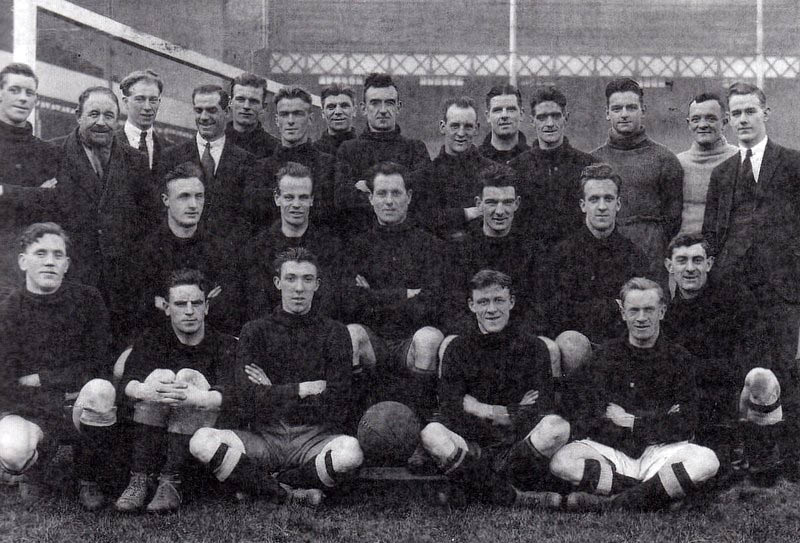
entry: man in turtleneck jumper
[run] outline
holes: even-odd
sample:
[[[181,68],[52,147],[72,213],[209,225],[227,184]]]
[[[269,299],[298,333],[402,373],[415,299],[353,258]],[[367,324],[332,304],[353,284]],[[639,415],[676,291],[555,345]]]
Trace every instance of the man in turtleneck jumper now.
[[[469,280],[469,309],[476,316],[469,331],[452,341],[443,356],[439,388],[440,410],[435,421],[425,426],[420,435],[422,446],[449,478],[464,485],[471,498],[490,503],[559,507],[561,499],[557,493],[522,493],[519,488],[541,488],[543,480],[547,481],[549,458],[569,440],[570,426],[566,421],[553,413],[554,397],[550,368],[550,356],[547,346],[516,319],[511,321],[515,300],[512,281],[508,275],[495,270],[483,269]]]
[[[52,204],[50,200],[56,194],[49,188],[54,182],[60,156],[58,148],[35,137],[32,132],[32,126],[27,120],[35,105],[38,79],[28,65],[13,63],[0,70],[0,172],[0,252],[0,288],[18,286],[19,271],[16,263],[17,251],[13,242],[22,226],[45,218]]]
[[[323,88],[321,93],[322,115],[326,125],[326,129],[318,140],[314,142],[314,147],[319,151],[335,157],[341,144],[357,137],[353,124],[355,116],[355,94],[351,87],[333,84]]]
[[[109,346],[110,340],[108,313],[97,289],[77,283],[63,281],[71,263],[67,252],[69,241],[63,229],[55,223],[34,223],[25,230],[20,238],[18,265],[25,275],[25,283],[0,302],[0,432],[0,471],[12,474],[26,473],[26,481],[19,484],[22,498],[34,498],[48,478],[47,467],[62,440],[78,441],[75,447],[75,472],[81,483],[81,502],[86,508],[93,509],[102,505],[102,495],[96,482],[99,470],[109,465],[107,433],[102,430],[115,421],[114,390],[111,384],[100,379],[110,370]],[[74,401],[76,407],[83,405],[88,409],[76,409],[72,418],[65,417],[65,408]],[[106,451],[98,457],[94,452]]]
[[[444,137],[444,143],[438,156],[414,175],[415,201],[412,212],[416,219],[441,239],[458,241],[463,237],[470,223],[481,216],[474,200],[479,188],[479,173],[495,163],[483,157],[472,143],[479,126],[477,118],[477,107],[469,96],[446,100],[443,110],[443,117],[440,123],[440,132]]]
[[[315,204],[312,211],[316,221],[327,225],[334,222],[334,157],[317,150],[309,139],[313,116],[311,95],[302,87],[284,87],[276,95],[274,101],[276,109],[275,120],[281,135],[281,143],[275,149],[271,156],[259,162],[256,167],[257,172],[247,190],[249,196],[256,199],[255,203],[257,216],[266,224],[270,224],[277,218],[273,198],[277,183],[276,173],[290,162],[299,163],[310,169],[314,178],[314,190]]]
[[[519,130],[520,121],[523,114],[522,97],[518,88],[512,85],[499,85],[491,88],[486,96],[486,110],[485,115],[491,129],[480,146],[478,151],[486,158],[499,163],[507,164],[513,159],[529,149],[524,133]]]
[[[612,165],[622,178],[622,191],[620,195],[625,205],[617,220],[620,233],[631,240],[647,256],[650,275],[657,279],[666,279],[666,274],[663,265],[665,246],[680,228],[682,205],[683,170],[675,155],[664,146],[655,142],[648,137],[642,124],[645,108],[643,101],[643,91],[635,80],[625,78],[612,80],[606,87],[607,117],[611,124],[608,142],[591,153],[594,158]]]
[[[683,205],[681,233],[686,234],[700,233],[702,229],[707,193],[713,169],[738,151],[737,147],[729,144],[722,133],[728,122],[728,115],[722,99],[716,93],[702,93],[693,98],[689,106],[687,123],[692,134],[694,141],[689,149],[677,155],[684,172],[683,193]]]
[[[249,73],[243,73],[235,78],[231,84],[231,100],[230,105],[231,121],[225,129],[225,135],[229,142],[250,153],[258,159],[266,158],[271,155],[279,144],[279,140],[267,132],[262,125],[259,118],[264,109],[268,95],[265,78]]]
[[[639,275],[646,269],[645,258],[634,244],[617,231],[616,216],[623,204],[619,195],[622,182],[611,166],[602,163],[587,166],[582,173],[580,183],[582,194],[580,209],[585,213],[585,225],[557,245],[543,282],[554,281],[543,287],[544,295],[549,297],[547,304],[551,309],[547,313],[553,337],[564,330],[578,330],[597,345],[622,333],[615,297],[626,278]]]
[[[520,179],[518,191],[521,197],[521,223],[517,226],[533,236],[547,249],[551,248],[559,241],[581,227],[583,217],[576,203],[576,195],[580,193],[579,180],[582,169],[595,161],[592,156],[572,147],[564,133],[569,116],[566,97],[557,87],[546,87],[538,90],[531,100],[531,118],[537,133],[537,143],[529,150],[511,161],[509,165],[518,172]]]
[[[377,163],[389,161],[402,165],[410,172],[416,171],[430,162],[430,156],[423,142],[402,136],[396,119],[402,107],[397,86],[388,74],[371,73],[366,79],[364,85],[364,95],[361,109],[367,120],[367,128],[356,139],[344,142],[339,148],[336,159],[335,196],[339,232],[355,233],[366,229],[373,223],[366,184],[366,172]]]

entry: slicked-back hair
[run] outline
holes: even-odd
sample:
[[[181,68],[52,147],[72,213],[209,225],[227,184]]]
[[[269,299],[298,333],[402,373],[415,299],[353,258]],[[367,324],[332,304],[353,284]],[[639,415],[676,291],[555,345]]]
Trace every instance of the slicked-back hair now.
[[[723,115],[727,110],[727,105],[725,100],[718,94],[714,92],[704,92],[695,96],[691,99],[689,103],[689,107],[694,103],[700,104],[709,101],[717,101],[721,108]]]
[[[288,86],[280,89],[276,94],[274,98],[274,104],[277,106],[281,100],[288,99],[300,99],[312,107],[312,99],[310,94],[303,87],[297,86]]]
[[[52,234],[61,237],[64,241],[66,247],[69,248],[70,244],[70,240],[64,229],[56,223],[52,222],[31,223],[18,238],[18,246],[21,253],[24,253],[28,247],[47,234]]]
[[[506,95],[516,95],[518,105],[521,109],[523,105],[521,92],[516,86],[508,84],[501,85],[497,85],[490,88],[485,97],[486,108],[489,110],[491,99],[497,96]]]
[[[732,95],[744,95],[755,94],[758,98],[762,109],[767,107],[767,99],[765,94],[762,89],[755,85],[744,82],[736,82],[729,86],[726,92],[726,98],[729,103]]]
[[[387,176],[392,175],[399,174],[403,179],[406,192],[411,188],[409,184],[410,180],[407,168],[400,164],[390,161],[385,161],[374,165],[368,171],[366,175],[366,183],[370,191],[374,191],[374,180],[379,175]]]
[[[519,184],[519,180],[516,171],[512,168],[504,164],[496,163],[479,170],[478,176],[481,193],[477,196],[482,196],[483,189],[487,187],[514,187],[516,194],[516,189]]]
[[[247,87],[257,88],[262,90],[262,104],[266,102],[268,92],[267,89],[267,80],[264,78],[252,73],[245,72],[233,79],[230,85],[230,93],[231,99],[234,95],[234,91],[236,85]]]
[[[587,182],[591,180],[603,180],[607,179],[612,181],[615,185],[617,189],[617,194],[619,197],[621,191],[622,181],[620,175],[616,173],[613,167],[607,163],[595,163],[587,166],[582,170],[579,180],[580,197],[583,198],[584,194],[584,189]]]
[[[371,88],[386,88],[393,87],[398,93],[398,101],[399,99],[399,89],[393,79],[389,74],[372,72],[368,75],[364,82],[363,99],[366,103],[366,93]]]
[[[671,258],[675,249],[682,247],[690,247],[699,244],[703,247],[707,257],[713,256],[711,246],[707,239],[700,233],[693,233],[687,234],[686,233],[676,235],[670,242],[668,245],[666,254],[668,258]]]
[[[450,107],[453,106],[463,109],[472,109],[476,114],[476,123],[478,112],[475,101],[471,97],[463,96],[454,98],[449,98],[444,102],[442,110],[442,119],[446,124],[447,120],[447,113]]]
[[[162,179],[163,184],[162,185],[164,193],[167,194],[168,186],[171,181],[178,179],[198,178],[205,187],[204,173],[201,167],[196,163],[191,161],[187,161],[177,165],[164,175]]]
[[[536,106],[537,105],[544,102],[555,102],[560,108],[563,114],[567,105],[567,98],[561,91],[561,90],[554,86],[547,86],[538,88],[531,99],[530,105],[531,109],[531,113],[532,115]]]
[[[170,273],[164,284],[164,289],[163,293],[166,300],[169,300],[170,292],[172,288],[185,285],[195,285],[203,292],[204,296],[209,292],[209,285],[207,280],[203,273],[197,269],[187,268],[181,268]]]
[[[159,74],[148,68],[144,70],[139,70],[132,72],[125,77],[119,84],[122,94],[126,97],[130,96],[130,88],[138,82],[143,81],[156,84],[159,90],[159,94],[163,93],[164,84]]]
[[[224,110],[228,107],[230,100],[230,96],[227,91],[220,86],[215,84],[206,84],[198,86],[194,89],[191,96],[193,105],[196,95],[218,94],[219,98],[219,107]]]
[[[0,70],[0,89],[4,88],[6,81],[6,76],[12,74],[33,78],[38,89],[39,79],[29,65],[22,63],[10,63]]]
[[[624,307],[625,300],[628,293],[635,290],[644,291],[653,289],[657,291],[659,296],[659,302],[664,306],[666,306],[668,302],[664,290],[659,283],[643,277],[634,277],[626,282],[621,288],[619,294],[619,301]]]
[[[512,280],[510,276],[502,272],[489,269],[483,269],[474,274],[469,282],[469,286],[470,298],[474,290],[481,290],[493,286],[497,286],[501,288],[508,288],[510,293],[513,293]]]
[[[288,176],[299,178],[307,178],[311,181],[312,189],[312,194],[314,185],[313,175],[310,169],[305,165],[295,162],[288,161],[283,167],[281,167],[278,171],[275,177],[276,181],[274,192],[279,195],[281,194],[280,185],[281,180],[285,177]]]
[[[291,247],[279,253],[273,261],[273,270],[276,277],[280,278],[282,265],[288,262],[296,262],[298,263],[307,262],[315,266],[318,279],[321,274],[321,272],[316,255],[304,247]]]
[[[327,97],[334,96],[344,95],[348,96],[354,105],[356,100],[354,91],[351,87],[338,84],[339,83],[334,83],[323,88],[321,94],[321,103],[324,103],[324,101]]]
[[[119,101],[115,93],[109,88],[102,86],[91,86],[84,90],[80,95],[78,99],[78,103],[77,112],[78,116],[82,115],[84,105],[87,99],[93,94],[104,94],[111,97],[116,106],[118,116],[120,112],[120,108]]]
[[[610,98],[614,93],[623,92],[632,92],[638,95],[640,104],[643,102],[644,91],[636,80],[629,78],[617,78],[608,83],[605,89],[605,93],[607,104],[609,103]]]

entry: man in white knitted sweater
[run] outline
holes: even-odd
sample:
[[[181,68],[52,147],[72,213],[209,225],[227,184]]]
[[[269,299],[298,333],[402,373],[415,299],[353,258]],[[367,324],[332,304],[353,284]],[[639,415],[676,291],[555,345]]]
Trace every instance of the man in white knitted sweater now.
[[[737,152],[737,147],[728,144],[723,132],[729,121],[728,114],[724,101],[717,93],[705,92],[694,97],[689,105],[687,123],[694,141],[689,149],[677,155],[684,172],[683,185],[683,207],[680,233],[685,234],[699,233],[702,229],[707,193],[710,181],[711,173],[715,167]]]

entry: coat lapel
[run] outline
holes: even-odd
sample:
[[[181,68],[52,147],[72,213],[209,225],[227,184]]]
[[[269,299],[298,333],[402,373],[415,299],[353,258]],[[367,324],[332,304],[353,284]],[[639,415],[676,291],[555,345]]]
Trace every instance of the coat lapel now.
[[[780,161],[780,150],[777,145],[772,142],[772,140],[768,140],[762,160],[759,175],[758,184],[762,191],[767,190],[771,183],[775,172]]]

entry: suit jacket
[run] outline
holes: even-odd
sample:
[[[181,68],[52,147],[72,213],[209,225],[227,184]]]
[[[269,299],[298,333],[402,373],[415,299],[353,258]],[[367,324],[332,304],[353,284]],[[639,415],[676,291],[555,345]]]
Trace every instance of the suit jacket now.
[[[255,223],[252,207],[246,202],[245,189],[254,174],[255,162],[254,156],[226,140],[214,178],[205,182],[205,205],[202,217],[208,233],[225,239],[230,243],[234,243],[243,237],[251,234]],[[196,140],[192,140],[170,148],[164,155],[159,174],[159,179],[171,169],[184,162],[191,161],[201,165],[201,158],[198,152]]]
[[[769,293],[773,292],[786,301],[800,304],[800,152],[780,146],[770,139],[767,143],[761,165],[756,191],[756,209],[753,215],[754,241],[750,257],[741,263],[746,266],[736,271],[755,292],[766,288]],[[738,152],[716,167],[712,173],[706,203],[703,233],[720,254],[728,240],[734,204],[734,196],[741,160]]]
[[[63,155],[57,175],[58,184],[56,190],[61,222],[71,236],[72,244],[70,251],[72,263],[70,274],[72,278],[91,284],[98,284],[100,269],[105,263],[121,258],[142,235],[157,223],[157,214],[160,204],[154,197],[150,183],[151,176],[146,159],[140,152],[120,143],[116,136],[112,144],[110,161],[101,179],[95,172],[78,137],[77,129],[64,140]]]
[[[153,134],[153,159],[152,172],[159,172],[159,165],[165,151],[173,144],[163,136],[159,135],[154,129]],[[119,127],[115,132],[120,141],[127,144],[134,149],[138,151],[139,142],[133,142],[129,141],[124,129],[124,123]],[[148,166],[149,164],[149,156],[148,158]]]

